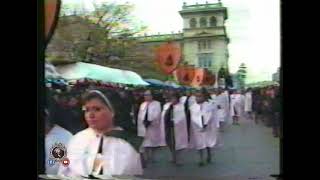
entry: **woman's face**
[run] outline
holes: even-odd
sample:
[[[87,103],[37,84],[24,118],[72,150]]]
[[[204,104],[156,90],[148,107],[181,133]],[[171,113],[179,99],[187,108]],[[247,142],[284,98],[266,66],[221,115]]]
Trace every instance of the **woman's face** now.
[[[101,100],[97,98],[98,99],[92,99],[86,102],[84,106],[85,116],[85,120],[90,128],[102,131],[112,127],[113,125],[113,113]]]
[[[145,101],[149,101],[148,102],[153,100],[153,98],[151,92],[148,91],[144,93],[144,97]]]

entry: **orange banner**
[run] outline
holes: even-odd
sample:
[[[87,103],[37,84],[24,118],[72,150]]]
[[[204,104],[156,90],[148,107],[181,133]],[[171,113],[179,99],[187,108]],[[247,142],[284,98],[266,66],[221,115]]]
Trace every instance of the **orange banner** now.
[[[191,66],[179,66],[175,71],[175,73],[174,73],[177,78],[177,80],[178,80],[180,84],[184,85],[188,85],[188,87],[191,83],[194,77],[195,73],[194,68]]]
[[[169,42],[164,44],[163,44],[158,48],[156,49],[155,56],[156,61],[158,64],[163,73],[167,74],[168,75],[172,74],[173,72],[177,67],[181,59],[181,49],[179,43]]]
[[[49,41],[54,30],[56,23],[58,19],[61,2],[60,0],[45,0],[45,18],[44,16],[45,24],[45,37],[46,41]]]

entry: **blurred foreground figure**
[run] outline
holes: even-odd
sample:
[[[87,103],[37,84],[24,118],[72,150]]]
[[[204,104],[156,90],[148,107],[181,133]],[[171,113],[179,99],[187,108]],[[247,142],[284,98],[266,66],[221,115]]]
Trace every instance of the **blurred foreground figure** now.
[[[84,177],[90,177],[90,175],[142,175],[142,170],[140,156],[133,147],[133,146],[123,139],[122,138],[118,138],[116,134],[121,132],[124,129],[115,126],[114,118],[115,112],[113,106],[107,97],[101,92],[96,90],[92,90],[84,97],[83,104],[84,118],[88,126],[88,128],[74,135],[68,146],[68,157],[71,163],[66,167],[60,167],[59,173],[67,176]]]
[[[58,173],[58,170],[61,165],[60,163],[56,163],[53,165],[49,165],[48,161],[51,155],[51,151],[54,145],[57,144],[62,143],[66,147],[72,137],[72,134],[68,131],[60,126],[61,125],[56,124],[54,119],[50,112],[50,108],[48,112],[48,110],[46,110],[45,127],[45,152],[46,168],[45,170],[46,174],[55,175]]]

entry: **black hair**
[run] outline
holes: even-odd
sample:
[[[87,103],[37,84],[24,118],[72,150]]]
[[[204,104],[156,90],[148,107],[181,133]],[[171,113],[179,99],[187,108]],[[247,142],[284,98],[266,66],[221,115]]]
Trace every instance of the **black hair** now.
[[[170,94],[170,98],[175,98],[179,101],[180,96],[181,98],[180,93],[176,92],[174,92]]]

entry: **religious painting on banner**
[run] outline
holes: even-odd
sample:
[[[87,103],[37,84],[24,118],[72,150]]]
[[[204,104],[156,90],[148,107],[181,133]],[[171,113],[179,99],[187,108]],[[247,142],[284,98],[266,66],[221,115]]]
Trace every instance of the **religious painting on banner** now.
[[[191,85],[191,83],[193,79],[195,74],[194,67],[190,66],[179,66],[174,72],[174,76],[176,77],[180,84],[185,85],[189,85],[187,86]]]
[[[198,87],[202,85],[205,77],[205,69],[200,68],[196,68],[195,70],[195,74],[193,79],[191,83],[191,86],[196,87]]]
[[[156,61],[159,66],[161,70],[164,74],[169,75],[173,73],[173,72],[177,67],[181,59],[181,49],[179,44],[174,42],[168,42],[159,46],[155,51],[155,57]]]
[[[213,86],[215,83],[216,79],[215,75],[211,73],[211,72],[206,69],[205,70],[204,79],[202,84],[200,85],[207,86]]]
[[[58,21],[59,14],[61,5],[61,0],[45,0],[44,3],[45,7],[44,12],[45,16],[44,17],[45,27],[44,25],[45,35],[45,45],[47,45],[51,38],[53,34]]]

